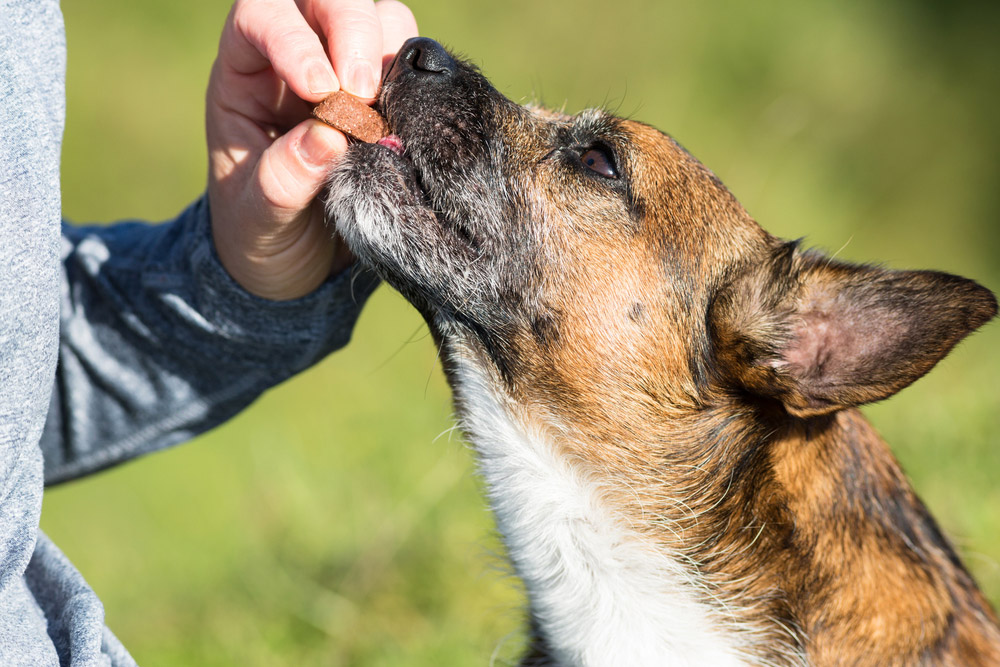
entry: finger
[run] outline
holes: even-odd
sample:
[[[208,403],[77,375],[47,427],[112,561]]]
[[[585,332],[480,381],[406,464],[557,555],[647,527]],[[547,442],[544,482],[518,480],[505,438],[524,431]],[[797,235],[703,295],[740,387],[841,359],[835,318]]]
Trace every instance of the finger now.
[[[241,74],[253,74],[271,67],[298,97],[314,102],[339,89],[339,82],[324,51],[320,38],[310,27],[292,0],[238,0],[234,5],[220,44],[220,60],[229,68]]]
[[[344,134],[318,121],[310,119],[300,124],[274,141],[263,153],[257,167],[254,182],[260,205],[266,210],[267,218],[279,221],[290,220],[307,208],[323,187],[332,162],[347,149],[347,140]]]
[[[410,9],[401,2],[394,0],[382,0],[375,5],[376,12],[382,27],[383,35],[382,43],[383,59],[384,64],[392,59],[407,39],[418,36],[418,30],[416,21]]]
[[[373,0],[332,0],[328,2],[313,3],[312,9],[320,29],[326,37],[330,58],[342,88],[359,97],[366,99],[374,99],[380,79],[383,52],[382,43],[382,30]]]

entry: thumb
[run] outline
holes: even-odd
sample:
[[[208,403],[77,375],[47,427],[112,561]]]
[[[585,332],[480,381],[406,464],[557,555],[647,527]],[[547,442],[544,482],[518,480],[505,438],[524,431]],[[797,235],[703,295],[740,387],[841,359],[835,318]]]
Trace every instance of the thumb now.
[[[292,221],[308,208],[323,186],[333,161],[347,149],[347,139],[342,133],[316,120],[308,119],[274,141],[262,154],[256,169],[255,185],[268,218],[279,223]]]

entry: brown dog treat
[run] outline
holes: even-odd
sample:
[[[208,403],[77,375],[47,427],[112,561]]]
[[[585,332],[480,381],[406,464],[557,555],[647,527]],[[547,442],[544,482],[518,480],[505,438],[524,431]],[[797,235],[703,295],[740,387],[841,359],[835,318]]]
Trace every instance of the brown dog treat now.
[[[382,116],[358,98],[343,91],[338,91],[330,95],[317,105],[313,111],[313,116],[321,121],[362,142],[373,143],[389,134],[388,128]]]

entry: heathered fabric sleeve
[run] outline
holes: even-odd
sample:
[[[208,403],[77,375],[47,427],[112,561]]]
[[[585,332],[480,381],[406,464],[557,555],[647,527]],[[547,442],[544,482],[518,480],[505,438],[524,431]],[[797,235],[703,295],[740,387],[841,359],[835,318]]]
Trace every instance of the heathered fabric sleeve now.
[[[0,0],[0,665],[59,665],[59,656],[48,631],[48,620],[29,590],[24,574],[35,548],[42,501],[42,456],[37,444],[43,428],[57,356],[58,326],[59,156],[63,129],[65,48],[61,16],[56,0]],[[102,617],[94,621],[102,628]]]
[[[343,275],[332,279],[313,294],[295,302],[273,303],[251,297],[228,278],[211,246],[208,208],[201,200],[170,223],[158,226],[135,223],[87,228],[60,227],[59,164],[64,115],[65,34],[57,0],[0,0],[0,665],[95,667],[133,667],[136,663],[104,624],[103,605],[81,574],[38,528],[43,492],[43,466],[48,482],[68,479],[186,439],[233,415],[266,389],[346,342],[360,307],[373,288],[372,282]]]
[[[95,667],[99,666],[130,667],[135,663],[105,626],[101,603],[79,574],[38,530],[43,484],[43,459],[38,443],[45,422],[58,355],[59,317],[59,161],[64,113],[65,38],[57,0],[0,0],[0,665]]]
[[[158,225],[130,222],[106,226],[76,227],[63,224],[60,351],[53,394],[41,443],[45,461],[45,484],[65,481],[186,440],[217,425],[241,411],[267,389],[306,368],[347,343],[359,311],[377,283],[369,274],[355,275],[350,269],[329,280],[312,294],[297,300],[276,302],[252,296],[232,280],[219,261],[211,239],[209,206],[203,197],[174,220]]]

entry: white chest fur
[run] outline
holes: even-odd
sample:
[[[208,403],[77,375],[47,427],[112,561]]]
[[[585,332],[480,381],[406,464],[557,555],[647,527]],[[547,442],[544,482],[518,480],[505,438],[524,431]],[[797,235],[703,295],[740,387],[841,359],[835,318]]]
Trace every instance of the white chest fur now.
[[[532,610],[559,665],[591,667],[620,666],[733,666],[745,664],[733,636],[722,629],[717,612],[697,599],[690,573],[679,563],[656,551],[601,502],[600,484],[557,454],[543,433],[531,433],[531,427],[512,416],[518,412],[473,363],[459,358],[456,365],[455,388],[463,403],[462,425],[478,453],[496,519],[517,572],[527,587]]]

